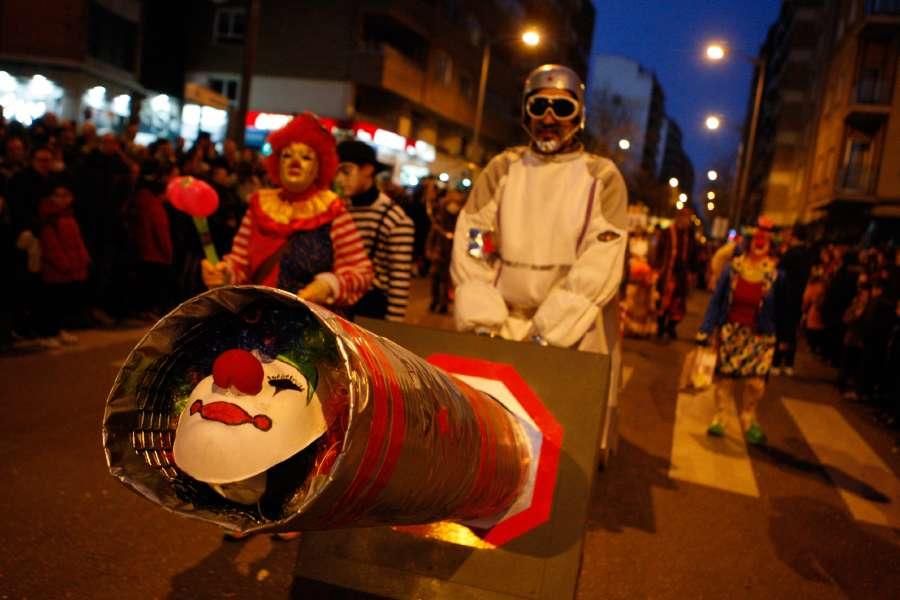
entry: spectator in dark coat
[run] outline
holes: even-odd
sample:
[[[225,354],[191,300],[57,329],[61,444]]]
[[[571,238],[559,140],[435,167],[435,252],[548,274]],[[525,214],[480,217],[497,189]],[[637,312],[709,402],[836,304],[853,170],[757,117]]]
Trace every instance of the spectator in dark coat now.
[[[805,244],[802,231],[798,229],[788,235],[788,247],[779,261],[779,267],[782,273],[782,285],[778,287],[778,296],[775,303],[776,317],[776,346],[771,373],[775,375],[782,373],[790,376],[794,374],[794,364],[797,342],[797,334],[802,314],[803,296],[813,263],[813,257],[809,247]]]

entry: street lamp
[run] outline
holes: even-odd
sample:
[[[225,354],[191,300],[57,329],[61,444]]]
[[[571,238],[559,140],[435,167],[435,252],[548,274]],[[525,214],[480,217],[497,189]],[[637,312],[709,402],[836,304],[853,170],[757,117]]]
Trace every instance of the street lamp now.
[[[679,184],[679,180],[675,177],[671,177],[668,182],[669,186],[673,188],[677,188]]]
[[[683,192],[679,194],[678,198],[680,203],[685,203],[687,200],[687,194]]]
[[[522,41],[528,46],[535,47],[540,44],[541,38],[540,33],[535,29],[530,29],[523,32],[521,37]]]
[[[684,204],[680,201],[676,202],[676,209],[680,211],[681,210],[684,208]]]
[[[751,120],[746,143],[744,147],[739,167],[738,188],[735,201],[732,207],[735,213],[732,220],[736,229],[739,229],[743,202],[745,198],[750,164],[753,154],[762,98],[765,82],[767,57],[764,53],[757,57],[743,53],[739,53],[742,57],[753,65],[756,71],[756,82]],[[706,56],[713,61],[718,61],[725,58],[726,50],[724,43],[712,42],[706,46]]]
[[[718,177],[718,175],[717,171],[713,170],[709,170],[707,173],[707,177],[709,181],[716,181]]]
[[[715,203],[711,201],[706,204],[708,211],[712,212],[715,208]]]
[[[716,195],[714,191],[708,191],[706,196],[710,201],[715,199]]]
[[[714,115],[708,115],[705,120],[705,127],[710,130],[714,131],[719,129],[721,125],[721,120],[718,116]]]
[[[726,53],[726,49],[724,45],[717,42],[713,42],[707,45],[705,52],[707,58],[712,61],[718,61],[724,58]]]
[[[618,142],[618,147],[623,150],[628,150],[630,147],[630,141],[626,139],[620,139]]]
[[[510,39],[519,39],[526,45],[530,47],[534,47],[540,44],[542,38],[536,29],[532,28],[523,32],[520,38],[487,39],[484,44],[475,119],[472,144],[472,148],[477,152],[479,148],[480,135],[481,131],[486,90],[491,57],[491,45],[497,42],[506,41]]]

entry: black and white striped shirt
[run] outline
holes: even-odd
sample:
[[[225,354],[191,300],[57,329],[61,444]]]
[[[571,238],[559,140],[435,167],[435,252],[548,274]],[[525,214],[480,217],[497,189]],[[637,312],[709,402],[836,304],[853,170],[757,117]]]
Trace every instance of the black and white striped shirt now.
[[[414,224],[401,207],[394,202],[382,192],[370,206],[348,206],[374,268],[375,276],[373,285],[387,292],[388,298],[387,320],[402,321],[405,316],[408,303],[411,277],[414,234]]]

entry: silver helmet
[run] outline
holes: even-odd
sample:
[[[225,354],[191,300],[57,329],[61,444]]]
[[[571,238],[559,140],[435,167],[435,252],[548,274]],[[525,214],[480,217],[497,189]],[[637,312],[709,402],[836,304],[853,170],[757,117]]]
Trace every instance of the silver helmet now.
[[[521,120],[523,125],[537,145],[539,140],[534,140],[529,125],[529,119],[526,108],[526,103],[529,97],[537,91],[544,88],[553,88],[568,91],[574,96],[579,106],[579,126],[573,131],[571,135],[585,127],[585,112],[584,108],[585,86],[578,74],[570,68],[559,64],[545,64],[534,69],[526,78],[522,96],[521,111]],[[552,152],[556,149],[542,149],[542,151]]]

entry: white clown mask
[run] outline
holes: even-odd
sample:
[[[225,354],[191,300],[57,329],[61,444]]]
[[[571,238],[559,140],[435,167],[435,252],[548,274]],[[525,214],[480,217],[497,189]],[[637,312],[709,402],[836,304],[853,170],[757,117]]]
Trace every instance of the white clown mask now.
[[[326,423],[318,394],[309,389],[310,384],[297,367],[281,357],[273,360],[262,359],[246,350],[232,349],[222,353],[213,363],[213,373],[202,380],[195,386],[179,419],[173,448],[174,460],[178,467],[193,478],[211,484],[226,484],[250,478],[289,458],[319,438],[326,430]]]

